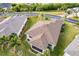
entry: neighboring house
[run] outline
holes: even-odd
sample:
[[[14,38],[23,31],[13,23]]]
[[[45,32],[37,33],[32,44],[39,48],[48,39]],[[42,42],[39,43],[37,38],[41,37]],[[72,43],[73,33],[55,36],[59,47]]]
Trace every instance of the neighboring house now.
[[[21,32],[24,26],[27,21],[27,17],[23,15],[20,16],[16,15],[12,17],[7,20],[5,20],[2,22],[0,22],[0,37],[2,37],[4,35],[10,35],[12,33],[17,33],[15,34],[20,35]]]
[[[1,3],[0,6],[0,8],[2,8],[6,10],[12,7],[13,6],[9,3]]]
[[[77,35],[74,40],[70,43],[64,51],[64,53],[65,51],[64,56],[79,56],[79,35]]]
[[[44,21],[40,21],[33,25],[26,33],[28,42],[29,42],[33,50],[37,52],[43,52],[47,47],[51,46],[53,50],[54,46],[56,46],[60,32],[62,24],[63,24],[63,20],[59,19],[51,19],[53,20]]]
[[[69,17],[78,16],[79,18],[79,7],[73,7],[75,8],[70,8],[66,10],[70,12],[70,13]]]

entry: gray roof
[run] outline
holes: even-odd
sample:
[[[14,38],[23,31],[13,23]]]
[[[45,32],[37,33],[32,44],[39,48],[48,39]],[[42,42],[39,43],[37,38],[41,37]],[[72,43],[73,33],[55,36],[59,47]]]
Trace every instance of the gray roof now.
[[[73,40],[68,46],[65,50],[66,53],[72,56],[79,56],[79,36]]]
[[[17,33],[19,35],[24,25],[27,20],[26,16],[21,15],[23,16],[16,16],[18,15],[12,17],[12,18],[1,24],[0,25],[0,36],[6,35],[10,35],[12,33]]]
[[[10,8],[11,7],[11,3],[0,3],[0,8]]]

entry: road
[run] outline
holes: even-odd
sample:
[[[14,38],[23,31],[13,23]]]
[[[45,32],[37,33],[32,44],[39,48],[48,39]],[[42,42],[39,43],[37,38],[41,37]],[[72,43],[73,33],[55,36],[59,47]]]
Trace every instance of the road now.
[[[47,14],[45,14],[46,17],[50,17],[55,19],[59,19],[63,17],[54,15]],[[65,18],[65,21],[73,23],[75,23],[79,22],[79,20],[69,19],[71,18]]]
[[[14,16],[5,22],[1,24],[0,25],[0,30],[1,28],[0,33],[0,37],[4,35],[10,35],[12,33],[17,33],[18,36],[21,31],[23,27],[27,20],[27,17],[23,15],[20,16],[16,15]]]
[[[79,20],[69,19],[71,18],[67,18],[64,20],[72,23],[76,23],[79,22]]]
[[[10,16],[19,15],[17,16],[24,15],[28,17],[31,16],[37,16],[38,14],[39,13],[29,12],[11,12],[7,13],[9,12],[3,12],[5,13],[0,12],[0,16],[6,16],[4,15]]]

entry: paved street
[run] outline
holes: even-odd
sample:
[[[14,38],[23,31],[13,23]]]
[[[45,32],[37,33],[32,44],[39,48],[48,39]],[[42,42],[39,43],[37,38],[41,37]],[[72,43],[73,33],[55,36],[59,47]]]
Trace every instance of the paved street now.
[[[16,15],[12,17],[12,18],[1,24],[0,25],[0,30],[1,28],[0,32],[0,36],[6,35],[10,35],[12,33],[17,33],[19,36],[20,31],[21,31],[23,26],[27,20],[27,17],[23,15],[21,16]]]
[[[59,19],[63,17],[54,15],[47,14],[45,14],[46,17],[50,17],[55,19]],[[78,20],[70,19],[71,18],[67,18],[64,20],[72,23],[74,23],[79,22]]]

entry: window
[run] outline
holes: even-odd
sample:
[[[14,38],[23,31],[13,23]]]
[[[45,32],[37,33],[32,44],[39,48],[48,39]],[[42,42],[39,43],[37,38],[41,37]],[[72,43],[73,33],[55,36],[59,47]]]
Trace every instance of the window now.
[[[29,39],[26,40],[31,41]]]
[[[48,44],[48,46],[53,46],[50,44]]]
[[[33,38],[31,36],[27,34],[27,40],[29,41]]]
[[[40,52],[42,52],[42,50],[34,46],[32,46],[32,48]]]
[[[49,45],[46,47],[50,49],[52,46],[51,44],[47,44]]]
[[[30,35],[28,36],[31,38],[32,38]]]

